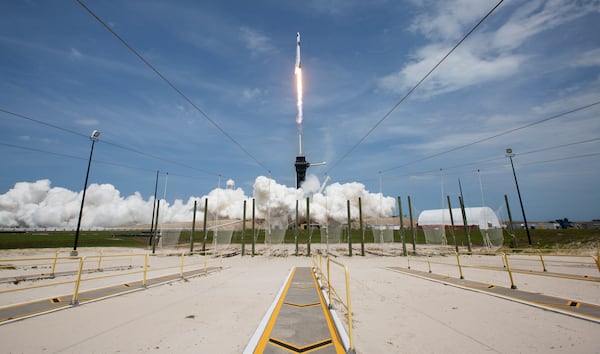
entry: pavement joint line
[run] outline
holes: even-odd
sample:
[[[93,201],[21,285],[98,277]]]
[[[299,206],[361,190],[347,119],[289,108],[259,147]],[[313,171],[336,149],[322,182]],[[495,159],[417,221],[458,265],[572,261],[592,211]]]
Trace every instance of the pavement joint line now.
[[[164,275],[148,279],[146,287],[142,286],[142,280],[134,282],[135,287],[129,286],[124,290],[108,291],[111,289],[122,289],[123,284],[117,284],[85,290],[80,292],[77,304],[72,304],[72,294],[67,294],[44,299],[39,299],[21,303],[0,307],[0,314],[4,311],[10,311],[11,309],[31,307],[48,303],[47,307],[33,311],[24,311],[20,313],[5,317],[0,319],[0,326],[32,317],[74,307],[84,304],[98,301],[117,296],[123,295],[153,287],[162,285],[185,279],[185,276],[190,277],[200,276],[208,274],[225,268],[219,267],[212,267],[205,270],[204,268],[184,272],[184,277],[179,276],[179,273],[175,274]],[[105,290],[110,292],[96,297],[89,297],[90,293],[103,291]],[[131,285],[131,282],[127,284]]]
[[[462,279],[441,276],[416,270],[406,269],[399,267],[383,267],[387,270],[400,273],[430,281],[447,285],[462,289],[480,293],[542,309],[553,312],[596,323],[600,323],[600,317],[592,314],[588,314],[584,312],[576,312],[564,309],[574,308],[581,309],[581,303],[590,308],[600,309],[598,305],[579,302],[531,292],[494,286],[494,288],[473,286],[458,284]],[[500,290],[502,289],[509,290],[515,294],[539,296],[547,299],[562,300],[563,304],[558,304],[555,302],[538,302],[514,296],[493,292],[485,289],[490,289]],[[475,281],[468,280],[467,282],[483,284]],[[568,305],[571,301],[578,306]],[[453,281],[446,281],[441,279],[450,279]]]
[[[290,271],[279,291],[271,305],[263,317],[256,330],[245,349],[243,353],[246,354],[252,354],[255,350],[261,343],[263,336],[268,329],[267,327],[271,324],[271,320],[275,311],[277,307],[283,299],[286,292],[296,270],[296,267],[293,267]]]

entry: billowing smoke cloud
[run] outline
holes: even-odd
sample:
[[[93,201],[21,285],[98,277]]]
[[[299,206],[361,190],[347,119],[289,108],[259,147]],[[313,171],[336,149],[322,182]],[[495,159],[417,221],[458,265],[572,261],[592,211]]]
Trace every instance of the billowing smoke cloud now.
[[[353,219],[358,217],[358,198],[361,198],[363,217],[386,217],[392,215],[395,205],[394,198],[368,192],[361,183],[332,184],[319,193],[320,185],[317,176],[309,176],[301,189],[290,188],[264,176],[260,176],[255,179],[252,197],[247,196],[241,188],[235,189],[233,181],[228,181],[226,189],[216,188],[203,197],[190,197],[187,201],[175,200],[173,204],[163,203],[160,207],[160,223],[192,222],[194,201],[198,203],[196,220],[203,220],[205,199],[208,198],[208,216],[221,219],[241,219],[243,215],[243,202],[246,201],[246,216],[250,219],[252,211],[252,198],[255,198],[255,217],[270,220],[273,227],[285,227],[285,223],[294,222],[297,203],[300,217],[305,220],[306,210],[306,198],[310,198],[310,210],[311,220],[321,223],[345,223],[347,219],[347,199],[351,204],[351,214]],[[16,183],[14,187],[0,197],[0,228],[75,228],[78,218],[82,192],[75,192],[59,187],[52,187],[50,180],[40,180],[33,183],[27,182]],[[92,228],[130,226],[150,223],[153,207],[153,196],[144,201],[139,192],[124,198],[116,188],[109,184],[93,184],[88,187],[82,221],[82,228]]]

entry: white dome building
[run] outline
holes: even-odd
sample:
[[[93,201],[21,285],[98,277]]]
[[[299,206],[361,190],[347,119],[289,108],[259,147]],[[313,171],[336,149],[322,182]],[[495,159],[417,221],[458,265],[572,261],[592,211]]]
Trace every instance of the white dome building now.
[[[489,248],[498,248],[502,246],[503,240],[502,228],[499,220],[495,212],[490,207],[475,207],[471,208],[465,208],[465,213],[468,224],[471,229],[474,225],[480,230],[484,245]],[[452,225],[449,209],[433,209],[421,212],[418,218],[418,225],[422,227],[424,231],[427,244],[447,244],[445,229]],[[461,228],[464,226],[461,208],[454,208],[452,211],[452,217],[457,228]]]

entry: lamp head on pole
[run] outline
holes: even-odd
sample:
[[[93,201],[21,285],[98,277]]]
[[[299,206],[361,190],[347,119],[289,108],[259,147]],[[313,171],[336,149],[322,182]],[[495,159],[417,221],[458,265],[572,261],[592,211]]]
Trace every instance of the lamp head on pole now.
[[[99,130],[94,130],[91,135],[90,138],[90,139],[94,141],[98,140],[101,133]]]
[[[512,148],[508,148],[504,151],[506,152],[506,157],[513,157],[515,155],[512,150]]]

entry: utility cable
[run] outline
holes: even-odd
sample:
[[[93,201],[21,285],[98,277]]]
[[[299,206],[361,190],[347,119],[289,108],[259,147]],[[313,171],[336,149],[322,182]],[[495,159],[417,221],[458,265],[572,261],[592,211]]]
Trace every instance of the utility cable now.
[[[217,129],[227,138],[236,145],[250,158],[267,171],[270,170],[246,149],[239,142],[223,129],[220,125],[198,106],[186,95],[179,89],[146,59],[132,46],[118,34],[105,22],[80,0],[74,0],[80,5],[104,27],[136,56],[149,68],[164,82],[170,87]]]
[[[13,112],[0,108],[0,112],[19,118],[31,121],[32,122],[50,127],[59,130],[72,134],[84,137],[89,137],[84,134],[65,128],[46,122],[29,117],[18,113]]]
[[[429,159],[436,157],[465,148],[474,145],[497,138],[501,136],[516,132],[517,131],[555,119],[590,108],[599,104],[600,104],[600,101],[597,101],[590,104],[586,105],[567,111],[536,121],[516,128],[510,129],[500,133],[477,140],[470,143],[464,144],[435,154],[429,155],[419,159],[394,167],[384,170],[386,172],[403,167],[428,160]]]
[[[84,161],[87,161],[87,158],[79,156],[61,153],[45,150],[25,146],[6,143],[0,142],[0,146],[2,146],[34,152],[40,153],[73,159]],[[93,159],[92,161],[95,163],[114,166],[128,169],[144,171],[149,172],[156,172],[156,170],[142,167],[138,167],[119,163],[101,160]],[[174,173],[169,172],[169,176],[173,176],[187,178],[197,180],[202,177],[197,176],[193,176]]]
[[[194,170],[213,176],[219,175],[216,173],[201,169],[176,161],[168,159],[139,150],[122,145],[111,141],[106,139],[102,139],[97,142],[110,145],[142,155],[148,157],[162,161]],[[57,125],[46,122],[17,113],[13,112],[0,108],[0,112],[10,115],[14,117],[30,121],[39,124],[43,125],[75,135],[86,138],[89,138],[89,136],[85,134],[80,133],[73,130],[61,127]]]
[[[596,137],[598,138],[593,138],[569,143],[538,149],[521,152],[514,155],[516,156],[522,156],[567,147],[591,142],[600,141],[600,137]],[[485,164],[494,161],[506,159],[503,155],[502,157],[493,157],[475,161],[471,162],[468,162],[456,165],[443,167],[441,169],[445,171],[462,167]],[[393,179],[408,176],[419,176],[426,175],[435,174],[439,173],[439,168],[430,170],[412,173],[407,173],[396,175],[388,175],[388,177]],[[357,180],[359,181],[368,181],[375,180],[377,177],[364,177]],[[581,156],[587,156],[586,154]]]
[[[384,115],[366,134],[335,162],[331,166],[326,173],[327,173],[335,167],[352,153],[358,146],[362,144],[367,137],[382,123],[396,110],[398,106],[404,102],[449,56],[484,22],[502,3],[505,0],[500,0],[484,17],[480,19],[478,23],[465,34],[459,42],[455,44],[453,48],[449,51],[431,68],[427,74],[422,78],[388,111]]]

